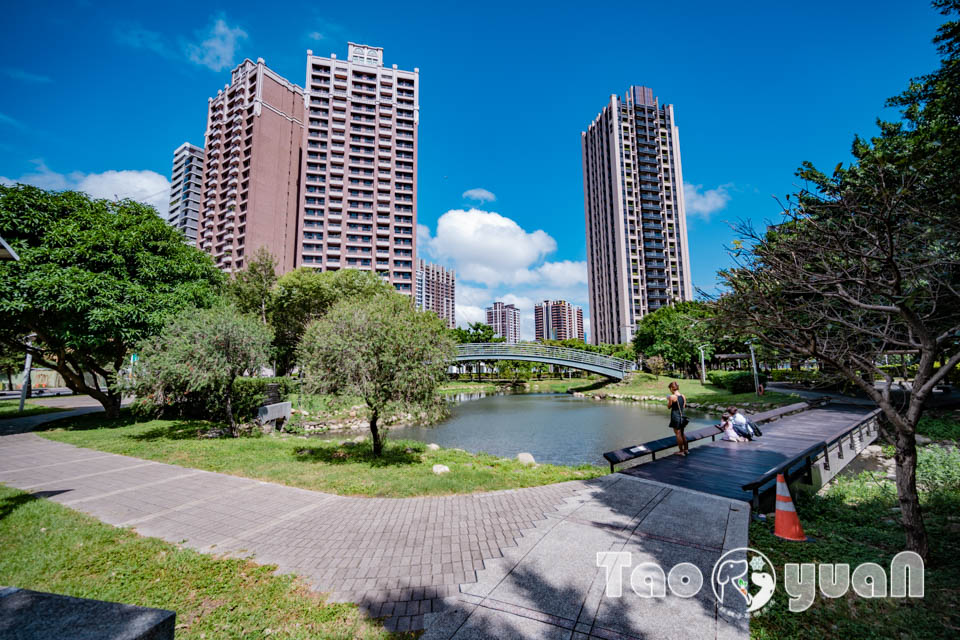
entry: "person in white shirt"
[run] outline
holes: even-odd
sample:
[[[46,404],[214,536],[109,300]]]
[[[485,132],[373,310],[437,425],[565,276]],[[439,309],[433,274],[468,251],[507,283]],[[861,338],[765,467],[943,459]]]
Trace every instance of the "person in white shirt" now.
[[[731,405],[727,411],[731,416],[731,420],[733,427],[737,434],[749,440],[751,440],[758,435],[751,426],[745,416],[739,412],[737,407]]]
[[[734,429],[731,414],[729,413],[723,413],[720,426],[723,430],[723,436],[720,438],[725,441],[738,442],[747,442],[748,440],[738,435]]]

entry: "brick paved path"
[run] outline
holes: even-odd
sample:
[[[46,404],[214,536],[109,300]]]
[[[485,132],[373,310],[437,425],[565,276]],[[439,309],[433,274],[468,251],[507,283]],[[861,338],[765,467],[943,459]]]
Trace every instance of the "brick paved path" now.
[[[374,617],[387,617],[386,627],[401,630],[429,627],[430,637],[643,637],[676,625],[675,614],[684,616],[686,631],[664,637],[744,636],[745,626],[724,623],[705,594],[690,599],[670,598],[653,606],[648,599],[624,598],[613,602],[602,598],[603,571],[596,566],[596,552],[621,548],[666,562],[666,570],[684,559],[700,566],[708,583],[712,564],[725,549],[746,545],[747,506],[742,503],[680,490],[616,474],[589,481],[464,496],[399,499],[349,498],[84,449],[26,434],[0,437],[0,481],[93,515],[106,522],[207,552],[254,556],[257,562],[278,565],[280,571],[297,573],[333,599],[358,602]]]

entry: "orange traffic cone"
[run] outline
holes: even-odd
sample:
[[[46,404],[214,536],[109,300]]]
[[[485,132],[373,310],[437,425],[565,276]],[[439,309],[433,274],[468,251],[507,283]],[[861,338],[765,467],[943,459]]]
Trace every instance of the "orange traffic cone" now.
[[[807,540],[796,512],[784,475],[779,473],[777,477],[776,496],[775,525],[774,534],[782,539],[794,541],[803,541]]]

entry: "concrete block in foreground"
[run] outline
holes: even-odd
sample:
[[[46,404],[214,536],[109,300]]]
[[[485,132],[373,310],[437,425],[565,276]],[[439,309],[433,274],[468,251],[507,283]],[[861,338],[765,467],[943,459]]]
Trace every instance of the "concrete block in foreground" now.
[[[62,640],[174,640],[175,612],[171,611],[67,596],[8,587],[0,587],[0,639],[35,640],[56,638]]]

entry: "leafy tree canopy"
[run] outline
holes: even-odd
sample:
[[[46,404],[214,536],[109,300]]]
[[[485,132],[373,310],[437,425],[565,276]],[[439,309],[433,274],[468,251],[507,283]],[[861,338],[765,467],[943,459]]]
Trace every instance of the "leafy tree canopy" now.
[[[704,357],[711,358],[714,351],[712,319],[715,314],[706,303],[694,301],[685,301],[662,307],[651,313],[644,316],[638,324],[633,343],[635,351],[648,357],[659,356],[668,362],[692,370],[699,365],[700,352],[699,346],[704,345]]]
[[[157,333],[171,315],[189,306],[210,306],[224,278],[206,254],[185,243],[183,235],[164,222],[152,207],[129,200],[116,201],[98,200],[77,192],[52,192],[25,185],[0,186],[0,233],[20,255],[20,260],[0,263],[0,341],[23,350],[22,337],[31,333],[37,336],[31,349],[36,363],[59,371],[70,388],[98,399],[112,417],[119,411],[119,393],[96,386],[91,375],[99,374],[110,387],[136,341]]]
[[[265,325],[268,321],[268,311],[273,307],[274,287],[278,279],[276,272],[276,260],[267,248],[261,247],[247,264],[246,268],[233,274],[227,289],[231,299],[239,311],[246,313],[254,313],[259,316]]]
[[[381,455],[384,435],[379,418],[392,408],[420,411],[435,409],[443,403],[436,390],[444,379],[447,366],[454,360],[454,344],[444,323],[434,313],[415,310],[407,296],[389,292],[367,298],[356,296],[338,302],[320,319],[312,322],[307,328],[298,352],[298,360],[303,369],[307,388],[312,391],[362,397],[369,410],[374,454]]]
[[[351,269],[323,272],[319,272],[309,268],[299,268],[280,277],[274,286],[268,318],[275,331],[275,345],[279,374],[289,371],[293,365],[296,349],[308,323],[312,320],[320,317],[339,301],[354,298],[368,299],[376,296],[394,292],[393,287],[373,272]]]
[[[234,381],[244,374],[257,374],[268,362],[273,331],[255,315],[241,313],[233,306],[217,306],[210,309],[189,309],[172,318],[159,334],[141,342],[138,347],[139,360],[134,365],[129,382],[124,387],[142,400],[161,407],[167,404],[189,403],[188,395],[207,403],[211,397],[223,403],[223,409],[233,435],[238,434],[233,408]]]
[[[494,329],[489,325],[479,322],[474,322],[469,325],[467,329],[457,327],[451,330],[454,339],[458,344],[484,343],[503,342],[504,338],[496,336]]]

